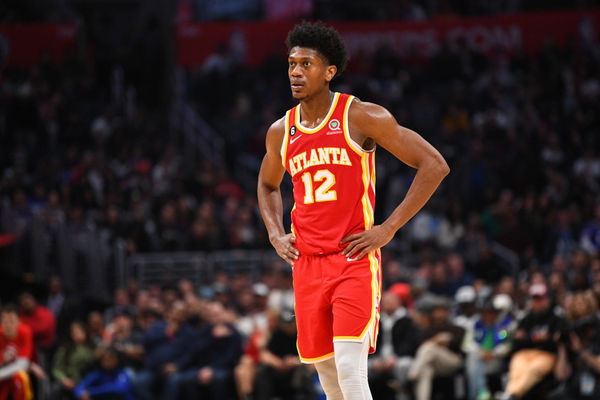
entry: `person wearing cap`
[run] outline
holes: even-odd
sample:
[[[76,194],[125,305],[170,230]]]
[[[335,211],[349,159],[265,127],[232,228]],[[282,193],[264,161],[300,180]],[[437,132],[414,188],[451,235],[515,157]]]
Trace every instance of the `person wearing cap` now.
[[[475,400],[490,399],[490,393],[501,389],[500,375],[504,368],[504,361],[510,350],[510,340],[516,326],[515,321],[510,311],[512,301],[508,295],[499,294],[483,300],[480,310],[480,315],[475,321],[473,328],[473,341],[475,345],[467,354],[466,367],[469,384],[468,388],[469,400]]]
[[[451,321],[456,325],[462,327],[465,331],[465,338],[462,344],[462,349],[464,353],[468,353],[477,347],[475,342],[473,339],[473,331],[475,322],[479,317],[476,305],[477,293],[474,287],[470,285],[464,285],[457,290],[454,297],[454,301],[456,304],[455,313]]]
[[[559,356],[566,356],[565,351],[559,352],[559,340],[565,328],[565,320],[556,314],[552,308],[546,284],[542,282],[535,282],[529,286],[529,310],[517,326],[512,346],[512,355],[509,367],[509,380],[503,393],[498,394],[496,398],[501,400],[508,399],[518,399],[528,393],[535,385],[541,381],[553,371]]]

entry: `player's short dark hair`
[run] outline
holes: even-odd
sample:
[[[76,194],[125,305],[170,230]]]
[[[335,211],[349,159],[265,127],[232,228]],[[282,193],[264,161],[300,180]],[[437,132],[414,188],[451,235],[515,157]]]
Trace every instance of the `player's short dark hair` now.
[[[348,59],[348,54],[341,36],[335,28],[327,26],[323,23],[319,21],[314,23],[304,22],[296,26],[289,32],[286,41],[288,52],[295,46],[311,48],[317,50],[331,65],[335,65],[337,69],[336,77],[342,74],[346,66]]]
[[[19,310],[17,306],[13,303],[8,303],[4,305],[3,305],[1,309],[1,314],[9,313],[13,313],[14,314],[19,315]]]

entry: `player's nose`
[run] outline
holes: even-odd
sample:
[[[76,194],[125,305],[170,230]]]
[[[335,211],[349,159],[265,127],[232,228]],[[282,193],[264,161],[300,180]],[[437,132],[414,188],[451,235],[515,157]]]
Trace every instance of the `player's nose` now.
[[[302,69],[300,65],[298,63],[291,68],[290,75],[295,77],[299,77],[302,76]]]

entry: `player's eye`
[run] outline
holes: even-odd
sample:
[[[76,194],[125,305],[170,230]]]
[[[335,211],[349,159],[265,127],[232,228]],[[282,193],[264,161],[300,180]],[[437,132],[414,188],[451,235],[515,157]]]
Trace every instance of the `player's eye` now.
[[[288,63],[290,67],[293,67],[295,64],[295,62],[291,61],[288,62]]]
[[[311,65],[311,62],[309,61],[305,61],[304,64],[305,67],[307,67]]]

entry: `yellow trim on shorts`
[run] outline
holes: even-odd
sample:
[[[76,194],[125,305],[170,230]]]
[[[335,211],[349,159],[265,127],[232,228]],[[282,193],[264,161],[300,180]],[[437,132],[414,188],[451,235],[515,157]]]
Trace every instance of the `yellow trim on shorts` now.
[[[330,358],[334,356],[334,352],[332,352],[325,355],[313,358],[303,358],[303,357],[299,355],[301,362],[306,363],[315,363],[320,361],[324,361],[326,359]]]
[[[26,400],[31,400],[33,399],[33,395],[31,382],[28,374],[24,371],[19,371],[15,373],[21,378],[23,386],[24,395]]]

